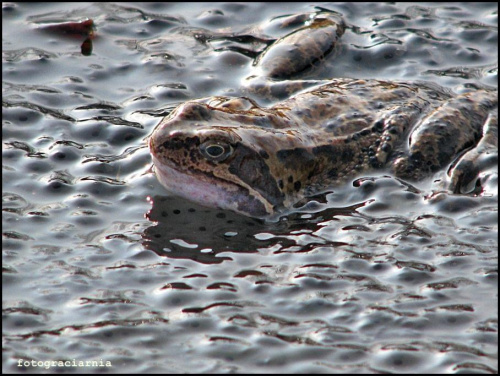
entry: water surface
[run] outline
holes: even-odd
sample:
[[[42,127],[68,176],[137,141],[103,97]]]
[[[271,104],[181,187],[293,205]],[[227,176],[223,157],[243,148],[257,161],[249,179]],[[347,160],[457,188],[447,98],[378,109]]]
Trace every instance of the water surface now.
[[[271,224],[222,211],[203,208],[168,195],[150,171],[151,162],[145,140],[162,117],[185,100],[234,92],[251,70],[252,58],[238,52],[238,42],[211,42],[193,36],[219,32],[258,33],[255,26],[279,16],[314,10],[314,4],[341,13],[349,25],[337,57],[310,74],[315,76],[418,80],[433,81],[457,93],[475,87],[497,87],[497,3],[143,3],[3,3],[3,124],[3,372],[122,373],[372,373],[377,372],[420,373],[497,373],[498,318],[497,259],[498,202],[496,169],[485,172],[485,189],[479,196],[442,195],[430,201],[430,184],[409,185],[384,174],[372,174],[347,184],[301,211]],[[82,54],[83,36],[50,32],[48,25],[91,18],[97,27],[90,54]],[[95,361],[99,364],[72,367],[72,363]],[[267,27],[268,37],[277,37],[277,28]],[[68,361],[69,366],[51,366],[51,361]]]

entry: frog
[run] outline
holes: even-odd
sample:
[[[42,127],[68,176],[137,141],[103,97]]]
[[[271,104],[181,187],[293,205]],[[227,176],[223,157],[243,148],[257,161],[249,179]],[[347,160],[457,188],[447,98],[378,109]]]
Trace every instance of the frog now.
[[[455,194],[468,194],[476,184],[479,173],[485,165],[497,164],[498,100],[495,92],[483,89],[457,94],[432,82],[349,78],[334,78],[327,80],[291,80],[336,51],[347,25],[339,15],[317,12],[313,15],[299,16],[308,20],[306,24],[273,41],[254,60],[255,73],[245,80],[242,97],[220,95],[186,101],[161,120],[150,136],[148,142],[156,176],[161,184],[172,193],[205,206],[229,210],[254,218],[272,218],[288,212],[305,200],[349,182],[354,178],[375,171],[387,171],[396,178],[411,182],[423,180],[441,171],[445,172],[445,190]],[[258,96],[277,98],[269,105],[261,105]]]

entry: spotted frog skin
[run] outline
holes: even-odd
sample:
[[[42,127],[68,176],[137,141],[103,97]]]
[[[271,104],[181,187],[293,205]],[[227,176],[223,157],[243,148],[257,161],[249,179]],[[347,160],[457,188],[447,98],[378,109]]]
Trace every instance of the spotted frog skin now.
[[[204,205],[232,210],[251,217],[267,217],[287,210],[300,200],[347,182],[354,177],[369,171],[385,168],[398,178],[413,181],[428,177],[440,170],[447,169],[447,190],[454,192],[469,191],[485,161],[497,156],[497,93],[481,90],[455,95],[436,85],[427,83],[339,78],[326,82],[286,81],[276,90],[261,83],[247,92],[262,95],[291,93],[290,97],[265,108],[249,97],[211,97],[185,102],[159,123],[148,141],[158,180],[171,192]],[[292,76],[301,72],[333,51],[345,28],[343,22],[337,18],[319,16],[309,24],[279,39],[256,59],[255,68],[263,77],[284,78],[288,73]]]

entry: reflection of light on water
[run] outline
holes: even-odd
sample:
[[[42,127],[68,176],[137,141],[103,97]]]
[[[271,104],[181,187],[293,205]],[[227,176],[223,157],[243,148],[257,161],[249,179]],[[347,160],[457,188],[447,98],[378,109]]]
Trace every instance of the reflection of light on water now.
[[[268,233],[258,233],[260,234],[255,234],[254,237],[258,240],[267,240],[272,238],[276,236],[275,235]]]
[[[411,188],[389,178],[365,179],[360,185],[350,185],[282,219],[266,223],[192,205],[171,197],[153,176],[146,140],[155,126],[187,96],[205,97],[240,87],[237,81],[250,75],[251,61],[235,52],[202,55],[187,46],[207,47],[191,34],[174,39],[176,32],[170,19],[145,19],[130,8],[100,3],[90,8],[93,17],[104,19],[103,11],[117,14],[101,32],[95,47],[99,53],[84,60],[65,54],[36,38],[40,61],[30,45],[32,38],[9,39],[9,34],[28,35],[15,26],[20,18],[30,22],[25,8],[7,5],[6,24],[7,42],[17,42],[4,70],[14,84],[6,89],[9,106],[24,102],[31,108],[4,107],[6,142],[25,142],[33,153],[5,148],[4,246],[6,371],[18,372],[17,356],[35,341],[40,349],[54,349],[61,358],[88,357],[97,347],[104,355],[127,360],[126,370],[158,372],[167,369],[180,373],[192,371],[226,372],[251,367],[263,373],[309,373],[391,371],[407,372],[409,366],[418,373],[495,372],[496,317],[494,308],[498,220],[497,169],[482,173],[479,197],[442,195],[440,203],[426,198],[438,183]],[[372,15],[341,8],[350,13],[349,22],[372,29],[347,30],[346,53],[337,58],[332,76],[353,70],[362,77],[413,79],[454,55],[463,66],[470,43],[445,42],[446,49],[427,50],[415,34],[405,38],[405,28],[419,21],[426,9],[417,6],[410,21],[397,17],[397,26],[386,8]],[[497,31],[455,29],[442,17],[434,21],[446,36],[485,35],[474,48],[484,53]],[[249,2],[238,10],[224,7],[228,30],[243,10],[255,14]],[[453,76],[444,69],[436,81],[452,86],[476,81]],[[404,58],[390,41],[402,40],[418,61]],[[495,84],[495,70],[481,72],[480,84]],[[497,12],[482,12],[482,21],[494,25]],[[118,48],[117,38],[140,48]],[[447,314],[450,306],[475,308]],[[198,18],[195,26],[218,29]],[[30,15],[49,12],[54,6],[47,10],[30,8]],[[367,49],[351,45],[353,41],[360,46],[385,42]],[[164,15],[173,10],[159,7],[155,11]],[[192,25],[189,17],[180,27],[184,30]],[[281,33],[275,25],[270,26],[276,37]],[[157,322],[138,327],[153,317]],[[148,31],[133,36],[129,30]],[[385,52],[400,58],[387,60]],[[175,87],[172,78],[187,87]],[[119,121],[110,125],[99,118]],[[308,14],[306,25],[314,26]],[[122,61],[131,61],[129,71]],[[445,14],[453,19],[454,9]],[[164,31],[170,40],[160,39]],[[406,5],[396,13],[405,14]],[[239,31],[248,25],[235,25]],[[54,173],[67,170],[70,175]]]
[[[265,256],[276,253],[278,251],[284,247],[282,245],[278,243],[279,244],[275,244],[268,247],[261,247],[257,248],[257,249],[261,255]]]
[[[498,193],[498,166],[492,171],[490,170],[481,172],[479,175],[479,179],[481,182],[482,188],[482,196],[486,196],[495,197]]]
[[[170,239],[170,242],[178,245],[182,247],[194,249],[194,248],[198,248],[198,244],[192,244],[188,243],[185,241],[181,239]]]

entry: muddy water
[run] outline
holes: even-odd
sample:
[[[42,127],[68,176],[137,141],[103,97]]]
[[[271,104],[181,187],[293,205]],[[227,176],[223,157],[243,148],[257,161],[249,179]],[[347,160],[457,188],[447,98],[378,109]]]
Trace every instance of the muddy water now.
[[[379,173],[351,182],[276,223],[266,223],[218,210],[206,209],[168,195],[150,172],[151,160],[144,140],[161,118],[186,99],[231,93],[251,71],[251,58],[241,53],[239,43],[210,42],[194,37],[197,31],[256,33],[254,26],[281,15],[314,10],[310,3],[218,3],[180,4],[3,3],[3,114],[2,119],[3,201],[3,372],[20,373],[154,372],[173,373],[345,373],[396,372],[400,373],[497,372],[498,317],[497,261],[498,201],[496,168],[484,172],[484,191],[476,197],[440,195],[430,200],[430,183],[410,185]],[[459,93],[467,87],[497,87],[497,4],[451,3],[333,3],[320,6],[342,13],[350,25],[336,59],[312,73],[319,77],[355,77],[433,81]],[[82,51],[83,36],[50,31],[50,24],[93,18],[97,30],[90,50]]]

